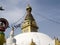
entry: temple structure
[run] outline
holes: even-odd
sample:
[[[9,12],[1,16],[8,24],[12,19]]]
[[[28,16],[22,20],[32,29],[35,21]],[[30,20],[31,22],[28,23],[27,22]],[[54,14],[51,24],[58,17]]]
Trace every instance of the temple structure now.
[[[34,18],[31,12],[32,12],[32,8],[29,4],[26,9],[26,16],[22,24],[21,25],[21,29],[22,33],[18,34],[19,35],[14,36],[14,27],[12,27],[12,29],[10,33],[10,37],[6,39],[3,37],[5,36],[3,32],[5,31],[3,30],[1,30],[1,26],[6,26],[3,24],[7,24],[5,23],[1,24],[1,21],[0,24],[0,45],[60,45],[60,40],[56,38],[53,39],[47,35],[43,33],[39,32],[38,31],[38,27]]]

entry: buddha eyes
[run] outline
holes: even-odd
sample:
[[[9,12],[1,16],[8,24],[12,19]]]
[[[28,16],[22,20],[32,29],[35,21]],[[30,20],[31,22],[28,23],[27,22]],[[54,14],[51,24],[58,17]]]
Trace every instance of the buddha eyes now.
[[[0,22],[0,26],[4,25],[2,24],[4,23]]]
[[[6,25],[2,22],[0,22],[0,26],[6,27],[4,26]]]

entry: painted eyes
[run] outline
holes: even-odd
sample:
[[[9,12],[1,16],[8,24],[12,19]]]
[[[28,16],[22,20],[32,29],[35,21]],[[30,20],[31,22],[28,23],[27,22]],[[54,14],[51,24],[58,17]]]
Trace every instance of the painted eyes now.
[[[6,27],[4,26],[6,25],[2,22],[0,22],[0,26]]]

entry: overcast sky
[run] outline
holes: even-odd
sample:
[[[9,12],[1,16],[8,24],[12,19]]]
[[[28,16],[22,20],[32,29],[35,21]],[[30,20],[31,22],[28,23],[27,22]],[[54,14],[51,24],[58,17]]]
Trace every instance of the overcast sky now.
[[[25,14],[26,10],[25,10],[28,3],[28,1],[30,2],[29,3],[31,6],[33,10],[32,11],[33,16],[35,19],[39,28],[39,30],[38,28],[39,32],[44,33],[48,35],[53,38],[55,36],[60,38],[60,0],[6,0],[0,0],[0,6],[1,6],[6,10],[4,11],[0,11],[0,19],[2,17],[7,19],[9,21],[9,25],[11,25],[17,21],[21,18],[27,14]],[[20,33],[21,33],[21,28],[17,28],[19,29],[15,29],[15,33],[16,35]],[[11,31],[11,28],[8,28],[5,32],[6,36],[8,36],[10,31]],[[17,23],[19,23],[23,20],[21,20]]]

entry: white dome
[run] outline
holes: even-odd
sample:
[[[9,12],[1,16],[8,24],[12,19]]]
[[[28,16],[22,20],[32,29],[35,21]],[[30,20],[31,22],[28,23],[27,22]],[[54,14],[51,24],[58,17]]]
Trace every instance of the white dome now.
[[[37,45],[49,45],[49,44],[52,40],[49,36],[42,33],[34,32],[30,32],[26,33],[22,33],[16,36],[15,37],[17,45],[29,45],[30,44],[32,39],[33,39],[33,40],[36,44]]]

